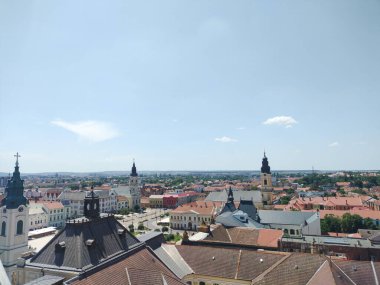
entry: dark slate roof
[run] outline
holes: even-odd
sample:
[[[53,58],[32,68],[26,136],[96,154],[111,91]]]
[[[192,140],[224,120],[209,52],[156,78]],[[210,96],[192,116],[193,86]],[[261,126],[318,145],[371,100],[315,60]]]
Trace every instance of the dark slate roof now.
[[[227,212],[233,212],[237,209],[236,208],[234,204],[235,203],[226,203],[220,213],[221,214]]]
[[[112,216],[107,216],[93,220],[84,219],[82,223],[77,219],[66,223],[65,227],[43,248],[30,260],[29,265],[33,266],[54,267],[65,268],[69,270],[75,269],[80,270],[88,268],[106,260],[111,257],[128,250],[141,243],[132,235]],[[92,246],[87,244],[93,240]],[[61,243],[64,242],[64,246],[59,245]]]
[[[158,232],[153,231],[146,233],[137,237],[139,241],[144,242],[151,248],[154,250],[159,247],[165,242],[164,236],[162,232]]]
[[[252,219],[256,220],[257,216],[257,210],[252,200],[241,200],[238,209],[240,210],[247,214]]]
[[[304,224],[306,220],[307,220],[317,213],[313,212],[309,212],[291,211],[287,211],[265,210],[259,210],[260,223],[263,224],[280,224],[297,225]]]
[[[251,191],[235,190],[234,189],[233,194],[235,201],[244,200],[253,200],[253,202],[262,202],[262,197],[260,191]],[[216,192],[212,192],[207,196],[205,200],[208,201],[214,201],[214,202],[218,201],[223,202],[227,202],[228,194],[227,190],[223,190],[225,191]]]

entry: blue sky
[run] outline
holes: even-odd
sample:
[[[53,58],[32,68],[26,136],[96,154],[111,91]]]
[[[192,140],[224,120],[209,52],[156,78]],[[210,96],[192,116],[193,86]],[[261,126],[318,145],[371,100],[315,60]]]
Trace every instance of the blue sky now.
[[[380,122],[379,117],[380,93],[380,2],[375,0],[297,1],[203,1],[10,1],[0,0],[0,171],[10,172],[14,164],[14,152],[21,152],[20,165],[23,172],[128,170],[134,157],[140,170],[256,170],[260,167],[263,150],[266,149],[272,169],[351,169],[380,169]]]

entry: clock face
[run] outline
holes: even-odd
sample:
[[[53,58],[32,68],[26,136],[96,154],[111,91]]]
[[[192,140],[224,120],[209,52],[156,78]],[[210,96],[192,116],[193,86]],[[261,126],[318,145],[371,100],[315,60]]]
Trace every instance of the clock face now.
[[[23,212],[24,209],[21,205],[18,209],[19,212]]]

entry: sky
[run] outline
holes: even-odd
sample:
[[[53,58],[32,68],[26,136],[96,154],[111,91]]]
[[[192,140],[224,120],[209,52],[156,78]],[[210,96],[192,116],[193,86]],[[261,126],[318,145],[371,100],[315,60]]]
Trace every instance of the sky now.
[[[12,172],[16,152],[20,153],[20,168],[21,172],[93,171],[129,170],[135,158],[138,170],[259,170],[265,148],[271,168],[277,170],[299,170],[306,169],[333,170],[380,169],[380,0],[263,1],[247,0],[234,1],[184,0],[136,1],[118,0],[12,1],[0,0],[0,172]]]

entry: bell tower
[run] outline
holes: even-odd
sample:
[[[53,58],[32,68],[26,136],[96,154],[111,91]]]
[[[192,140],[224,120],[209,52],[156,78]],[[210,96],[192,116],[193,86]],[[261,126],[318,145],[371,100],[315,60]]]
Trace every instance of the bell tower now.
[[[137,169],[135,163],[134,159],[129,180],[129,186],[130,192],[132,199],[132,205],[130,205],[130,208],[134,208],[136,204],[137,205],[140,207],[140,201],[141,195],[139,185]]]
[[[84,200],[84,216],[89,219],[94,219],[99,218],[100,214],[99,202],[99,198],[98,195],[95,194],[92,186],[90,193],[87,195],[86,196]]]
[[[20,156],[18,153],[15,155],[16,159],[15,169],[11,178],[7,182],[5,190],[5,198],[2,200],[0,208],[0,258],[9,276],[9,278],[16,269],[15,265],[19,257],[24,253],[28,251],[28,240],[29,218],[29,212],[27,206],[27,200],[24,196],[24,190],[23,181],[20,176],[18,160]]]
[[[262,198],[264,207],[264,209],[266,205],[272,205],[273,199],[273,191],[272,180],[269,163],[265,153],[264,151],[264,156],[262,160],[261,175],[260,174],[261,182],[261,186]]]

